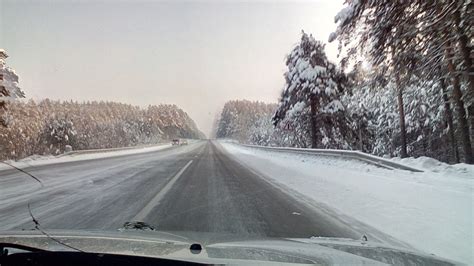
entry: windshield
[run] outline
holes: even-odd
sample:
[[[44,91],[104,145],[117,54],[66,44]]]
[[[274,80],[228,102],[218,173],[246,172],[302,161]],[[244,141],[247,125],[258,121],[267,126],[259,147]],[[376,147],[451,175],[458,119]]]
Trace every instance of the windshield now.
[[[374,242],[468,264],[473,263],[474,119],[473,12],[471,1],[318,1],[98,1],[0,0],[0,233],[28,230],[54,235],[55,230],[107,233],[147,230],[185,235],[198,232],[202,236],[228,235],[230,239],[301,239],[330,238]]]

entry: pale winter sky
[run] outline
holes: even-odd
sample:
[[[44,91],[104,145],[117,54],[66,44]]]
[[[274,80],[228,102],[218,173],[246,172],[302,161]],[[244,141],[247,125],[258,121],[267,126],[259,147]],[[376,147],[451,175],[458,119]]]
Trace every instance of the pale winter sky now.
[[[334,16],[343,6],[343,0],[297,1],[209,1],[205,2],[189,1],[160,2],[156,1],[40,1],[0,0],[0,48],[5,49],[10,56],[6,61],[20,76],[20,84],[28,98],[38,99],[45,98],[69,100],[111,100],[143,106],[150,104],[173,103],[185,110],[192,117],[203,132],[209,134],[214,117],[228,99],[245,99],[276,103],[284,83],[283,74],[285,70],[284,59],[299,39],[301,30],[311,33],[318,39],[326,42],[330,33],[335,29]],[[337,44],[333,43],[325,47],[330,59],[337,60]]]

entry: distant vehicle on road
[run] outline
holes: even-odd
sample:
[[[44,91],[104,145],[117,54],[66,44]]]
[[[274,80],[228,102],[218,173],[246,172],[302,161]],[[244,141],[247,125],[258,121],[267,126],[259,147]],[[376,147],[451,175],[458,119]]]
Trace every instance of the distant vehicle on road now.
[[[181,139],[175,138],[177,139],[172,139],[171,145],[172,144],[173,146],[178,145],[176,146],[183,145],[188,145],[188,143],[186,139]]]

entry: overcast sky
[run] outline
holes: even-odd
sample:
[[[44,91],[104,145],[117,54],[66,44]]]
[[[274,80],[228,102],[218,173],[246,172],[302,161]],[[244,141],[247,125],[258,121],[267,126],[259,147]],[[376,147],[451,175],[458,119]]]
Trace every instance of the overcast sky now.
[[[150,104],[173,103],[185,110],[195,121],[202,131],[209,134],[214,117],[227,100],[244,99],[276,102],[284,84],[283,74],[285,70],[284,59],[299,39],[301,30],[311,33],[318,39],[326,42],[330,33],[335,29],[334,16],[343,6],[342,0],[298,1],[247,1],[243,2],[231,1],[186,2],[180,1],[161,2],[155,1],[36,1],[0,0],[0,47],[6,50],[9,55],[7,62],[20,75],[20,84],[28,98],[39,99],[45,98],[69,100],[111,100],[143,106]],[[325,46],[330,59],[337,60],[337,43]]]

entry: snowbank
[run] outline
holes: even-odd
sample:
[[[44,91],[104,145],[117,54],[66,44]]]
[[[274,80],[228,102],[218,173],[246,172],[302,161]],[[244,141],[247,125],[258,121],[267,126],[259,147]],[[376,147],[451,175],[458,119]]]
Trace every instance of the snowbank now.
[[[467,165],[450,166],[427,158],[405,159],[400,162],[428,170],[422,173],[416,173],[400,170],[387,170],[359,162],[322,157],[267,151],[226,142],[220,144],[242,162],[270,179],[315,201],[326,205],[335,210],[335,212],[344,214],[409,244],[422,251],[473,265],[473,205],[474,167]]]
[[[93,152],[89,150],[86,154],[76,153],[56,156],[50,155],[33,155],[25,158],[18,161],[5,161],[8,163],[17,167],[23,168],[33,166],[46,165],[66,162],[87,160],[126,155],[156,151],[171,147],[171,144],[160,144],[158,145],[122,150],[108,151],[106,148],[105,151],[99,149]],[[11,167],[4,164],[0,164],[0,170],[12,169]]]
[[[395,162],[400,163],[419,169],[429,172],[438,173],[445,176],[455,176],[461,178],[469,178],[474,179],[474,165],[470,165],[462,163],[451,165],[437,160],[433,158],[423,156],[418,158],[404,158],[402,159],[397,157],[390,159]]]

